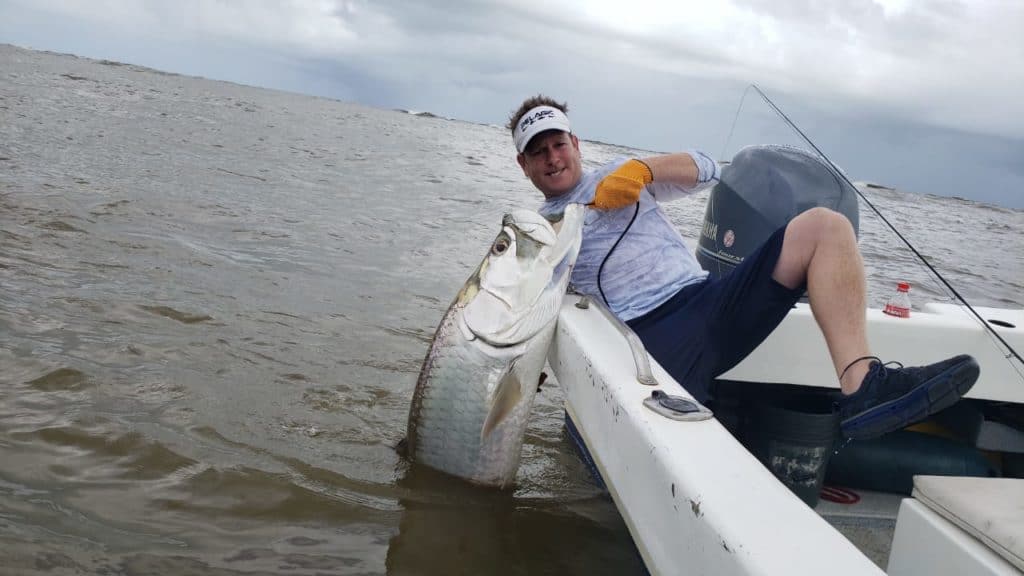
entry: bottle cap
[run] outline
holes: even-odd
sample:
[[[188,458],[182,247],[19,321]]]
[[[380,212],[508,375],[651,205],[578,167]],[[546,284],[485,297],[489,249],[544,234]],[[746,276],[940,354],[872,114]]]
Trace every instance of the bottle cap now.
[[[899,282],[897,287],[898,291],[907,292],[908,292],[910,288],[910,284],[907,282]]]

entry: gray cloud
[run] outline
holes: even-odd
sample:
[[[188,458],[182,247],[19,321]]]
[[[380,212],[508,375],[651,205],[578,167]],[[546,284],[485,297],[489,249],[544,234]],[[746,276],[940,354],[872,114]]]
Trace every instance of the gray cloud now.
[[[136,63],[179,72],[357,101],[373,106],[425,110],[469,121],[500,124],[523,97],[542,92],[571,101],[574,122],[583,137],[653,150],[669,150],[695,146],[720,154],[745,86],[757,81],[840,163],[860,177],[928,192],[963,195],[961,188],[926,165],[929,161],[949,167],[969,160],[982,167],[983,190],[1004,189],[1021,206],[1019,159],[1024,149],[1024,105],[1017,96],[1024,81],[1024,58],[1024,42],[1013,28],[1024,20],[1024,3],[762,0],[686,4],[634,0],[627,5],[596,0],[568,0],[555,4],[534,0],[484,2],[459,0],[428,4],[396,0],[313,2],[294,0],[233,2],[112,0],[84,3],[56,0],[0,0],[0,41]],[[932,175],[915,181],[901,166]]]

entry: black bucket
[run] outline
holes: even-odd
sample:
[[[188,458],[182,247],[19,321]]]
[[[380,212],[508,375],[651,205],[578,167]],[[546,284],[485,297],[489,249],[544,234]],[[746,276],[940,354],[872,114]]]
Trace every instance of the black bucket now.
[[[753,407],[747,433],[747,444],[752,453],[784,484],[807,504],[814,508],[817,504],[828,464],[838,438],[840,418],[828,397],[814,395],[790,396],[778,402],[765,402]]]

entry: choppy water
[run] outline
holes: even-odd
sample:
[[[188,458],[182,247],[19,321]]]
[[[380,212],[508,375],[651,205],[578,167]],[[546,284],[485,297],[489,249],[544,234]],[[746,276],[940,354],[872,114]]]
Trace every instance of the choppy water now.
[[[563,435],[560,390],[550,385],[539,395],[515,492],[499,494],[409,470],[391,447],[402,437],[415,377],[438,319],[495,234],[503,211],[539,199],[515,165],[506,130],[162,73],[138,67],[0,47],[0,573],[23,574],[458,574],[623,574],[643,571],[627,531],[607,497],[593,485]],[[867,189],[868,196],[973,304],[1024,307],[1024,213],[953,199]],[[862,244],[870,276],[872,305],[883,304],[895,280],[910,279],[918,303],[942,294],[905,249],[862,209]],[[669,211],[687,238],[696,239],[706,197],[670,204]],[[630,151],[602,144],[583,143],[587,161],[603,161]]]

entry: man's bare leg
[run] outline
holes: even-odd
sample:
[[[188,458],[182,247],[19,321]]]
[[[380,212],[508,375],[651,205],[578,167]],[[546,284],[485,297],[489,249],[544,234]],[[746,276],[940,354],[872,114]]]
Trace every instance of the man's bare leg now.
[[[879,362],[857,361],[870,354],[866,336],[865,282],[862,262],[851,225],[845,216],[824,208],[814,208],[795,217],[786,228],[782,249],[772,276],[776,281],[790,288],[796,288],[806,281],[812,310],[828,346],[843,394],[837,402],[842,434],[849,438],[873,438],[906,427],[954,404],[974,385],[980,373],[978,362],[968,355],[959,355],[925,366],[905,368],[898,364],[890,368]]]
[[[871,354],[866,337],[866,289],[863,263],[852,226],[846,216],[825,208],[815,208],[804,212],[792,220],[786,228],[782,250],[773,273],[773,279],[789,288],[796,288],[806,281],[812,313],[825,338],[838,378],[841,374],[840,386],[843,393],[851,394],[858,389],[869,368],[869,361],[854,361]]]

